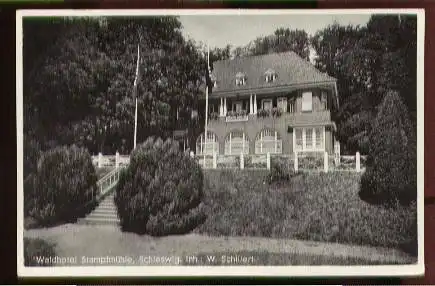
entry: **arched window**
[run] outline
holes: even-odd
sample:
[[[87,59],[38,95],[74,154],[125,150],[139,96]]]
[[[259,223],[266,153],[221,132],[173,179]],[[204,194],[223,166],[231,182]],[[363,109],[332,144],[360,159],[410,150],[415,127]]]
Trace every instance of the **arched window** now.
[[[198,155],[202,155],[207,154],[211,155],[214,153],[218,154],[219,152],[219,145],[216,134],[210,131],[207,131],[207,140],[204,139],[206,139],[203,132],[200,136],[199,136],[196,142],[196,154]]]
[[[226,136],[225,143],[225,154],[228,155],[240,155],[243,151],[243,154],[249,154],[249,138],[241,131],[232,131]]]
[[[281,138],[279,134],[276,130],[270,129],[266,128],[268,129],[264,129],[257,135],[255,143],[255,153],[258,154],[263,154],[267,153],[276,154],[281,154],[282,152],[282,142]]]

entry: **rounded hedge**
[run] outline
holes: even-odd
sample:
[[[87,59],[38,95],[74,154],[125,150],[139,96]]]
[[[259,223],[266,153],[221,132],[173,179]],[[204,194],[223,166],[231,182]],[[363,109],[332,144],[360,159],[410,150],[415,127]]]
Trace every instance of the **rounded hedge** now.
[[[55,148],[43,153],[38,162],[37,171],[33,178],[30,178],[27,187],[33,189],[33,194],[27,192],[26,199],[33,199],[33,202],[27,205],[32,209],[28,210],[30,216],[34,218],[43,225],[56,223],[73,221],[86,214],[88,206],[97,190],[97,177],[95,169],[93,165],[91,156],[87,150],[76,146],[64,147]]]
[[[366,170],[361,179],[360,197],[367,201],[375,203],[380,203],[393,204],[398,201],[403,204],[408,204],[416,200],[417,188],[417,173],[416,142],[415,131],[412,127],[409,119],[407,109],[396,92],[389,92],[386,96],[381,104],[369,138],[369,151]]]
[[[203,173],[198,163],[186,153],[180,151],[176,141],[168,140],[164,142],[160,139],[149,138],[146,142],[136,148],[130,156],[130,164],[121,174],[116,188],[115,201],[123,230],[130,231],[141,234],[148,234],[156,236],[187,233],[195,228],[205,220],[204,206],[202,202],[203,196]]]
[[[269,184],[277,182],[289,181],[292,176],[294,176],[294,172],[293,168],[290,167],[289,162],[287,158],[273,158],[273,160],[271,160],[271,166],[269,173],[267,177],[267,181]]]

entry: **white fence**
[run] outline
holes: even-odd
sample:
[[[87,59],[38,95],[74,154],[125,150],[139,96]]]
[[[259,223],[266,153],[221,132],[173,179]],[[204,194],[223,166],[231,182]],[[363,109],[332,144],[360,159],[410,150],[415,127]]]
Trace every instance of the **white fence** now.
[[[117,168],[121,166],[125,166],[129,164],[130,159],[129,155],[120,155],[118,152],[114,155],[104,155],[101,153],[95,156],[92,156],[92,160],[94,165],[99,168],[110,167],[115,167]]]
[[[278,161],[289,166],[293,171],[321,171],[325,172],[334,171],[344,171],[361,172],[365,171],[366,160],[366,156],[361,156],[358,152],[353,156],[345,155],[342,156],[335,154],[330,155],[326,152],[315,152],[309,153],[301,152],[297,152],[290,155],[280,154],[254,154],[226,155],[213,154],[213,155],[192,155],[204,169],[262,169],[269,170],[273,164]],[[130,160],[129,155],[121,155],[117,152],[116,155],[104,155],[100,154],[92,158],[95,166],[99,168],[108,167],[121,167],[128,165]]]
[[[365,171],[366,156],[361,156],[358,152],[353,156],[342,156],[330,155],[326,152],[316,152],[314,153],[295,153],[291,155],[275,154],[270,154],[270,153],[258,155],[245,154],[241,153],[240,155],[200,155],[196,156],[198,163],[205,169],[264,169],[269,170],[272,164],[280,160],[282,164],[287,164],[289,168],[295,171],[321,171],[325,172],[334,171],[346,171],[361,172]]]

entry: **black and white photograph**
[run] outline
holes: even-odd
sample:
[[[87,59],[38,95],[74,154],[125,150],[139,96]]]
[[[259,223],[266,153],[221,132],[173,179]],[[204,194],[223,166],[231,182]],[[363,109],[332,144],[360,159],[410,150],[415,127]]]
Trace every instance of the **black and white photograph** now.
[[[329,10],[229,10],[19,10],[16,17],[17,37],[17,257],[18,277],[55,276],[288,276],[414,276],[424,274],[423,207],[424,10],[411,9]]]

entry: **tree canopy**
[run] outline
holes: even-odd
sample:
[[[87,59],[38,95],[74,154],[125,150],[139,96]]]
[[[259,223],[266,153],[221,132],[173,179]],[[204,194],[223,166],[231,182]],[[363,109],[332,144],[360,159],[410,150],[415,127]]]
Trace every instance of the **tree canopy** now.
[[[140,71],[141,79],[138,85],[138,139],[143,140],[150,135],[157,133],[168,134],[176,122],[173,117],[176,108],[187,109],[194,107],[205,73],[205,58],[192,41],[186,41],[181,34],[181,25],[176,17],[113,18],[107,18],[69,19],[70,18],[52,19],[36,24],[34,19],[25,20],[25,37],[29,42],[24,45],[29,46],[35,42],[40,49],[24,51],[24,63],[28,72],[24,80],[24,86],[30,87],[24,90],[24,100],[28,105],[29,113],[26,112],[25,127],[29,134],[37,134],[45,143],[53,141],[59,144],[74,143],[86,146],[94,152],[101,151],[114,152],[123,146],[128,153],[133,144],[132,140],[134,113],[133,83],[135,76],[138,44],[140,53]],[[46,43],[47,37],[43,37],[45,25],[57,31],[52,36],[50,44]],[[33,59],[39,54],[39,62]],[[27,38],[28,32],[32,36]]]
[[[138,45],[140,53],[140,78],[137,95],[138,103],[138,142],[152,135],[167,136],[182,123],[198,124],[191,121],[192,109],[197,108],[198,96],[203,92],[206,67],[205,47],[182,36],[182,25],[177,17],[161,17],[81,17],[25,18],[23,22],[24,32],[24,137],[30,142],[39,141],[28,147],[46,149],[57,145],[74,143],[86,147],[93,153],[100,151],[106,153],[129,152],[133,145],[134,106],[133,83],[135,77]],[[287,51],[293,51],[308,61],[312,51],[315,55],[314,64],[319,70],[337,78],[340,107],[333,115],[338,127],[338,139],[343,143],[345,151],[367,153],[368,149],[369,134],[380,103],[390,90],[396,90],[409,112],[412,124],[416,122],[416,17],[411,15],[373,15],[365,26],[344,26],[334,23],[319,31],[310,37],[305,31],[281,27],[269,35],[257,38],[245,46],[238,47],[210,48],[211,66],[215,61],[229,58]]]
[[[315,64],[317,68],[338,79],[338,87],[340,106],[338,112],[334,115],[338,128],[338,137],[348,151],[368,152],[368,137],[373,119],[377,113],[377,107],[382,101],[385,95],[391,90],[397,91],[410,113],[411,120],[415,123],[416,113],[416,65],[416,17],[411,15],[373,15],[365,27],[353,26],[341,26],[336,23],[318,32],[312,37],[311,42],[316,54]]]

